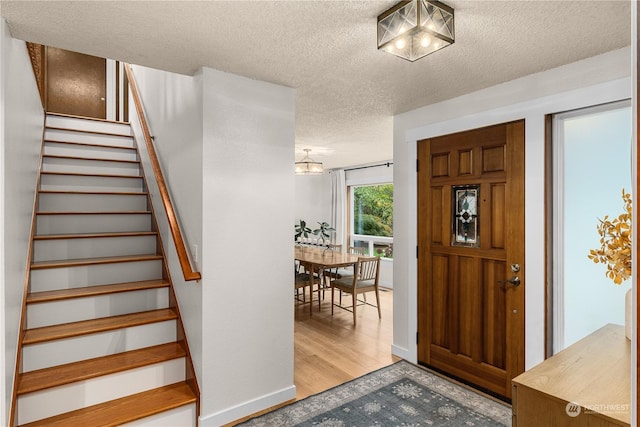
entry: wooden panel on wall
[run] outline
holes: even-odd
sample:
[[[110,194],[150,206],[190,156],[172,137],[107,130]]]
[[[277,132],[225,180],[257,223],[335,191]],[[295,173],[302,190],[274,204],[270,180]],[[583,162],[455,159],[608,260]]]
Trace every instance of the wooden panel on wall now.
[[[26,44],[40,95],[43,108],[46,104],[45,93],[45,74],[46,76],[45,46],[36,43],[26,42]]]
[[[431,176],[435,178],[436,177],[446,177],[450,175],[449,164],[449,153],[445,153],[441,154],[434,154],[431,159]]]
[[[482,153],[482,172],[484,173],[489,172],[506,171],[506,158],[505,147],[502,145],[494,147],[487,147],[483,148]]]
[[[431,272],[434,286],[431,296],[431,302],[434,309],[430,310],[431,314],[431,321],[433,326],[432,333],[432,343],[444,348],[449,348],[449,326],[445,315],[448,310],[445,310],[449,303],[450,296],[449,291],[449,257],[445,255],[433,255],[431,265]]]
[[[482,319],[484,326],[483,352],[482,361],[497,367],[505,369],[506,349],[506,326],[505,312],[506,302],[504,288],[497,282],[506,278],[506,265],[503,261],[484,260],[482,269],[483,275],[483,303],[484,311]]]

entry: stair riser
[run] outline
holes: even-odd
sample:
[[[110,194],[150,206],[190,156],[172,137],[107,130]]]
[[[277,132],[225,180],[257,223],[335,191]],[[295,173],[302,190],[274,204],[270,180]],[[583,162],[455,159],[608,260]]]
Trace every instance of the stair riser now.
[[[197,413],[196,412],[196,404],[190,404],[152,416],[141,419],[130,423],[122,424],[121,427],[173,427],[180,426],[184,427],[191,426],[196,426]]]
[[[116,256],[156,254],[156,236],[137,236],[135,237],[93,238],[74,239],[42,240],[35,242],[34,258],[35,262],[42,261],[74,259],[94,258]]]
[[[104,192],[108,191],[123,192],[139,192],[143,191],[143,180],[139,178],[98,177],[86,176],[60,175],[51,175],[43,174],[41,178],[41,190],[76,191],[100,191]]]
[[[162,260],[137,262],[84,266],[52,269],[32,270],[30,284],[31,292],[38,292],[62,289],[67,289],[98,285],[132,282],[158,279],[162,278]]]
[[[94,212],[119,211],[144,211],[148,210],[147,196],[145,194],[139,195],[88,194],[56,194],[42,193],[39,197],[39,212],[57,212],[70,211],[85,212],[89,211]]]
[[[81,157],[100,158],[118,160],[128,160],[133,161],[138,160],[136,151],[119,148],[115,148],[86,146],[80,146],[76,145],[51,142],[45,142],[44,153],[46,155],[56,155]]]
[[[42,190],[59,191],[121,191],[138,192],[143,191],[143,180],[139,178],[119,178],[88,176],[58,175],[51,175],[43,174],[40,181]]]
[[[96,131],[108,133],[126,134],[130,134],[130,125],[123,123],[116,123],[99,121],[56,116],[52,115],[47,115],[47,125],[53,127]]]
[[[32,328],[112,316],[152,310],[168,307],[168,288],[162,288],[97,296],[34,304],[29,304],[27,308],[27,328]]]
[[[184,380],[185,366],[184,357],[152,365],[91,379],[19,396],[18,401],[18,420],[19,424],[30,422],[96,404],[171,384]]]
[[[88,215],[38,215],[37,220],[37,235],[50,234],[117,232],[151,231],[151,219],[149,214],[92,214]]]
[[[135,163],[130,163],[102,161],[45,157],[43,160],[42,170],[46,172],[80,173],[93,174],[109,174],[133,176],[140,176],[140,171],[139,164]]]
[[[23,371],[25,372],[78,361],[89,359],[171,342],[176,341],[176,320],[160,322],[95,334],[76,337],[23,346]]]
[[[134,147],[134,141],[132,137],[97,134],[54,129],[47,129],[45,132],[45,140],[61,141],[66,142],[76,142],[81,143],[105,145],[117,147]]]

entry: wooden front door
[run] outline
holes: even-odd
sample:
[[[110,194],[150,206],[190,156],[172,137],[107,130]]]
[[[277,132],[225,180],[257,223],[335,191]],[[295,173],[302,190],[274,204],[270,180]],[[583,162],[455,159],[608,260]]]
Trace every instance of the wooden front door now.
[[[508,399],[511,398],[511,379],[524,371],[524,187],[524,120],[418,141],[418,335],[418,358],[419,362]]]
[[[106,119],[106,59],[51,47],[46,47],[46,110],[51,112]]]

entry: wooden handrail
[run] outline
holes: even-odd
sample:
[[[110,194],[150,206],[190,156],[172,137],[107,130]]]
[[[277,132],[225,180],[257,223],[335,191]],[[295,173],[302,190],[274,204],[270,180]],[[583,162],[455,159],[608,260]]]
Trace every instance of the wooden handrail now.
[[[201,274],[193,270],[179,225],[175,211],[166,185],[144,113],[142,104],[138,89],[131,69],[129,64],[123,64],[129,83],[133,100],[135,105],[145,141],[157,183],[164,208],[167,215],[168,222],[182,270],[185,281],[201,280]]]

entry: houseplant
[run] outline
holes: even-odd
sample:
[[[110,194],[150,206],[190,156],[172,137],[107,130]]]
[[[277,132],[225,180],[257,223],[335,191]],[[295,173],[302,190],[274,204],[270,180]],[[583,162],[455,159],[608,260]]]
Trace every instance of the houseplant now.
[[[318,236],[324,241],[329,241],[331,236],[330,237],[330,232],[336,230],[330,226],[327,222],[318,222],[319,226],[319,228],[313,230],[313,234]]]
[[[607,215],[602,219],[598,219],[597,231],[600,236],[600,248],[596,249],[591,249],[588,257],[595,263],[601,263],[607,265],[606,276],[613,281],[615,285],[620,285],[630,277],[632,272],[632,237],[631,233],[632,215],[632,204],[631,195],[627,193],[622,188],[622,197],[624,204],[624,212],[617,217],[610,220]],[[631,312],[631,290],[629,290],[625,297],[625,331],[627,336],[630,340]]]
[[[300,238],[305,237],[303,238],[307,238],[309,237],[309,233],[312,233],[312,230],[306,225],[306,221],[300,219],[298,223],[298,224],[295,225],[295,233],[294,238],[296,241]]]

